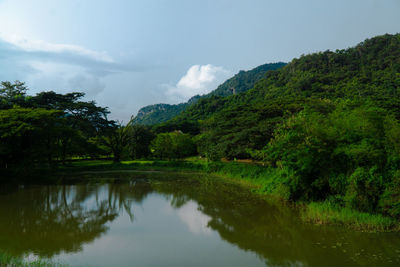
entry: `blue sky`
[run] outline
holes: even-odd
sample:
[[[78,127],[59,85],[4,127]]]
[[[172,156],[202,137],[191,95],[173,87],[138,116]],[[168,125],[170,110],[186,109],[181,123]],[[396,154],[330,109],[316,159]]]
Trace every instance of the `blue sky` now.
[[[88,99],[95,99],[100,105],[109,107],[112,112],[111,117],[126,121],[144,105],[159,103],[177,103],[187,100],[190,96],[208,92],[240,70],[246,70],[268,62],[288,61],[303,54],[319,51],[347,48],[376,35],[400,32],[400,0],[280,0],[211,0],[112,0],[0,0],[0,80],[21,80],[26,82],[32,94],[45,90],[52,90],[62,93],[73,91],[84,91]]]

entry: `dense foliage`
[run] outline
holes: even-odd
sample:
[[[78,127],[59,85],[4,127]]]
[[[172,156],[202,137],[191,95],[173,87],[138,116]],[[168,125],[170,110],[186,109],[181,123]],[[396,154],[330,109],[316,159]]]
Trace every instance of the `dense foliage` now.
[[[107,129],[115,128],[115,122],[107,119],[108,109],[97,106],[93,101],[89,102],[79,101],[85,95],[81,93],[58,94],[54,92],[43,92],[33,96],[26,96],[27,87],[21,82],[17,81],[14,83],[2,82],[0,89],[0,159],[1,169],[11,169],[15,164],[19,169],[28,168],[33,165],[46,163],[52,165],[57,161],[65,161],[67,157],[89,155],[99,155],[107,153],[91,141],[98,136],[106,134]]]
[[[150,147],[151,142],[155,138],[155,134],[153,132],[149,127],[141,125],[131,125],[128,132],[129,138],[129,144],[127,148],[129,157],[132,159],[137,159],[149,157],[151,156]]]
[[[307,106],[303,111],[289,118],[275,130],[274,137],[264,149],[261,154],[270,165],[276,168],[275,182],[285,189],[286,197],[296,200],[322,200],[329,198],[347,207],[367,212],[380,211],[395,216],[400,216],[400,197],[398,193],[398,180],[400,165],[400,123],[393,115],[389,115],[384,109],[375,106],[371,103],[366,103],[343,101],[336,103],[325,101],[326,108],[322,110],[316,110]]]
[[[266,73],[265,78],[256,83],[253,89],[243,93],[227,97],[215,96],[201,100],[170,121],[156,126],[155,130],[179,130],[194,134],[199,153],[211,160],[249,158],[261,161],[271,169],[271,174],[266,180],[265,190],[293,200],[316,201],[325,201],[335,206],[344,207],[365,212],[380,213],[400,219],[400,148],[400,34],[379,36],[365,41],[354,47],[344,50],[328,51],[301,56],[280,69]]]
[[[248,71],[241,70],[235,75],[220,85],[213,91],[202,97],[205,98],[211,96],[228,96],[245,92],[253,88],[256,83],[260,80],[263,79],[266,73],[271,70],[276,70],[282,68],[287,64],[282,62],[277,62],[279,63],[274,63],[264,64],[252,69]]]
[[[152,125],[164,122],[169,120],[174,117],[178,115],[189,106],[189,103],[181,103],[179,104],[158,104],[146,106],[140,109],[136,117],[134,117],[133,122],[136,125]]]
[[[173,119],[156,127],[170,131],[175,130],[202,134],[204,143],[219,147],[220,156],[230,158],[246,158],[251,156],[248,149],[260,149],[269,141],[276,126],[292,115],[302,110],[306,104],[317,105],[320,99],[349,99],[365,101],[370,100],[378,107],[383,108],[394,115],[397,119],[400,118],[400,100],[399,96],[400,80],[400,35],[384,35],[367,40],[355,47],[345,50],[329,51],[307,55],[294,60],[282,68],[274,71],[267,71],[265,78],[256,83],[253,89],[246,92],[228,97],[220,97],[216,96],[200,100]],[[192,131],[197,128],[197,132]],[[190,129],[185,128],[189,125]]]
[[[151,144],[151,150],[154,156],[164,159],[169,159],[182,158],[190,156],[195,155],[196,151],[196,147],[190,135],[177,131],[169,133],[162,133],[158,134]]]

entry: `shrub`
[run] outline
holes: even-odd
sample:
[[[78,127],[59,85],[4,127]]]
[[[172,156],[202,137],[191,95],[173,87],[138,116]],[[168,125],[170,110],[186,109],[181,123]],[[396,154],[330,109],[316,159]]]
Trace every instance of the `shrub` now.
[[[393,176],[392,182],[391,182],[385,190],[379,202],[379,205],[382,210],[382,212],[396,218],[400,219],[400,170],[397,170]]]
[[[161,158],[173,159],[176,158],[182,158],[196,154],[196,147],[189,134],[184,134],[179,131],[168,133],[162,133],[158,134],[156,138],[151,142],[151,150],[154,156]]]
[[[345,197],[346,206],[355,209],[366,212],[374,212],[378,203],[382,185],[382,177],[378,177],[380,176],[374,173],[376,168],[367,169],[362,167],[358,167],[349,178],[349,183]]]

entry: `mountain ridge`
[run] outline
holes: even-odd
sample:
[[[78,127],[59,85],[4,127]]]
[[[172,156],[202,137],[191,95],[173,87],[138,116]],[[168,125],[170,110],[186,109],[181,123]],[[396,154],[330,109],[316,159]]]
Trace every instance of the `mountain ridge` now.
[[[149,125],[153,125],[165,122],[177,116],[185,110],[200,100],[214,96],[224,97],[244,92],[252,88],[256,82],[263,78],[267,71],[279,69],[287,64],[282,62],[278,62],[276,63],[269,63],[261,65],[247,71],[241,70],[236,74],[221,84],[214,90],[207,94],[192,96],[187,102],[176,104],[168,104],[162,103],[149,105],[141,108],[133,119],[133,124]]]

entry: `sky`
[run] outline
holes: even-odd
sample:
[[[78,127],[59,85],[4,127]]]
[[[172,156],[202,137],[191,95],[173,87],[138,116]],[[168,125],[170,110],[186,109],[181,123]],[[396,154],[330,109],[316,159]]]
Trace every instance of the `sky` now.
[[[387,33],[400,33],[400,0],[244,0],[46,0],[0,0],[0,81],[25,81],[31,95],[43,91],[54,91],[59,93],[86,92],[85,100],[94,100],[101,106],[109,107],[111,113],[110,118],[126,122],[142,107],[149,104],[164,103],[174,104],[186,101],[192,96],[209,92],[241,70],[248,70],[262,64],[282,61],[287,62],[304,54],[321,51],[348,48],[368,38]]]

